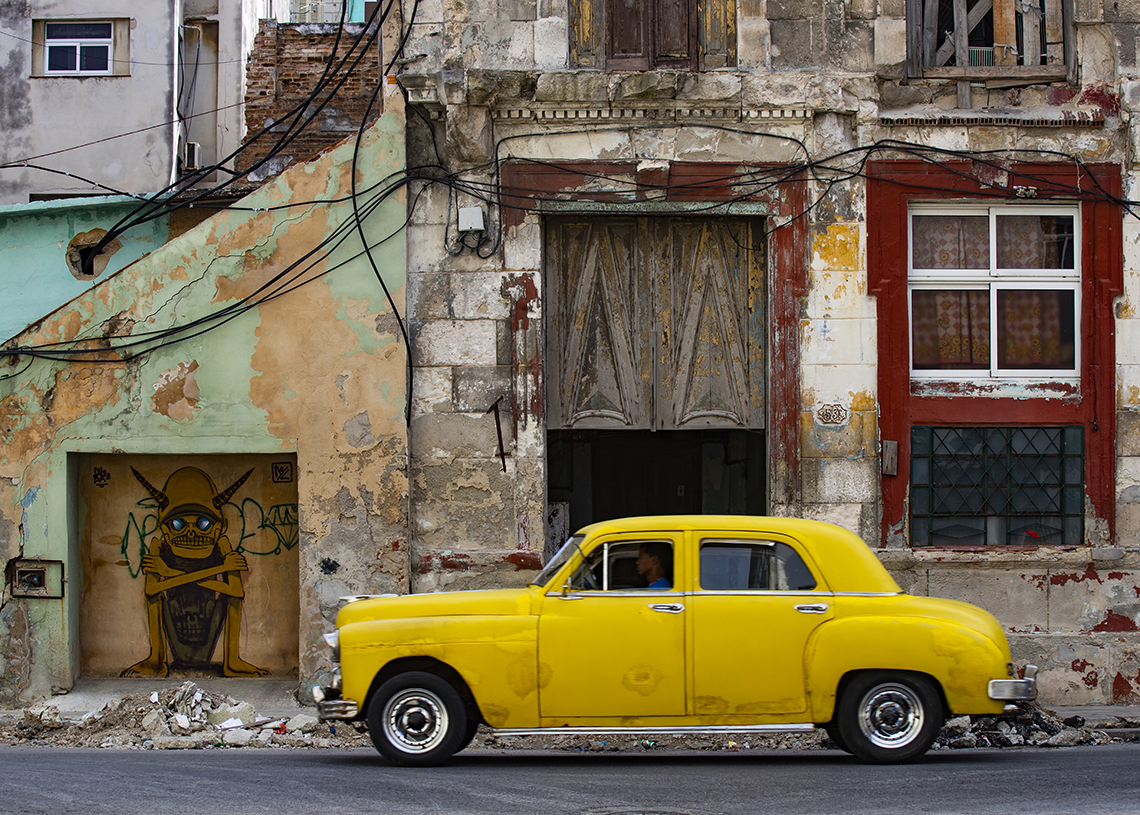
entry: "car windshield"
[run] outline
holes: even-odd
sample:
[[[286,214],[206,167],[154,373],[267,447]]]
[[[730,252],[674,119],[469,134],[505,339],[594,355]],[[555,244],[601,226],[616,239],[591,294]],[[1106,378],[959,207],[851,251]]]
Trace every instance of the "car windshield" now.
[[[584,539],[584,535],[575,535],[570,537],[543,569],[529,585],[534,586],[545,586],[552,578],[571,558],[575,554],[580,552],[580,544]]]

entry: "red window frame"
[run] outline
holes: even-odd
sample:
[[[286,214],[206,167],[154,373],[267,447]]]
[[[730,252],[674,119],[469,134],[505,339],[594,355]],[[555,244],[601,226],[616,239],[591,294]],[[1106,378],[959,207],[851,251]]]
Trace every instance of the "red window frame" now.
[[[1002,168],[964,160],[939,164],[908,160],[870,162],[867,185],[868,221],[868,292],[877,296],[878,388],[880,439],[898,441],[897,475],[882,475],[882,546],[891,532],[906,528],[910,479],[910,428],[915,425],[950,426],[1043,426],[1082,425],[1085,429],[1085,489],[1095,517],[1107,524],[1111,536],[1115,534],[1115,340],[1113,298],[1123,292],[1122,214],[1118,203],[1122,189],[1121,167],[1112,164],[1016,163]],[[944,385],[937,395],[911,381],[908,300],[908,213],[911,202],[975,202],[1023,204],[1028,193],[1034,201],[1079,201],[1082,239],[1080,329],[1081,357],[1079,390],[1064,382],[1036,384],[1034,398],[974,396],[971,383],[961,382],[959,396]]]

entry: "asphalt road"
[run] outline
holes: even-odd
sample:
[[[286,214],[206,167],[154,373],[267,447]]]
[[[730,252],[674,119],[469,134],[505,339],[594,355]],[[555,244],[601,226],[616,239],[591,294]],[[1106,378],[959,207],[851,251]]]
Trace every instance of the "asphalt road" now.
[[[114,813],[118,815],[207,812],[212,815],[382,813],[389,815],[509,813],[608,815],[803,813],[1035,813],[1140,813],[1140,743],[1057,749],[937,751],[913,766],[868,767],[839,752],[635,753],[488,752],[461,754],[443,768],[410,770],[388,767],[371,751],[245,749],[178,751],[125,751],[66,749],[30,746],[0,747],[0,813]]]

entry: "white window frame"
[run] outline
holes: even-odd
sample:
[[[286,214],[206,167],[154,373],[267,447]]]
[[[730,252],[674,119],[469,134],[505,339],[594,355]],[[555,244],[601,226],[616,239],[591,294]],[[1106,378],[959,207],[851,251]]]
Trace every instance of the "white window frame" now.
[[[43,78],[94,78],[130,76],[130,18],[73,19],[69,18],[42,18],[32,20],[32,77]],[[81,25],[86,24],[110,25],[110,37],[69,37],[57,39],[47,39],[47,33],[50,27],[58,25]],[[106,48],[107,68],[102,70],[81,70],[81,49],[91,47]],[[74,51],[76,68],[72,70],[50,70],[49,49],[61,47],[70,48]]]
[[[44,71],[46,76],[107,76],[113,74],[114,50],[114,21],[69,21],[57,20],[45,22]],[[47,33],[55,26],[66,25],[84,25],[106,25],[110,30],[108,37],[85,37],[52,39],[47,37]],[[106,68],[99,70],[83,70],[82,65],[82,48],[101,47],[105,49],[106,57]],[[53,70],[50,66],[50,51],[54,48],[69,48],[74,51],[76,69]]]
[[[1069,382],[1079,384],[1081,369],[1081,221],[1079,204],[1030,206],[1001,204],[981,205],[912,204],[909,208],[907,246],[908,283],[907,287],[908,341],[911,379],[927,381],[968,380],[988,385],[1012,381]],[[997,291],[1004,290],[1061,290],[1074,292],[1074,363],[1072,368],[1051,370],[1000,368],[998,364],[997,307]],[[990,360],[989,369],[918,369],[914,368],[913,292],[922,290],[989,291]],[[1009,269],[997,267],[997,221],[998,217],[1019,215],[1063,215],[1073,217],[1073,269]],[[923,215],[964,216],[987,216],[989,220],[989,267],[980,269],[914,269],[914,217]]]

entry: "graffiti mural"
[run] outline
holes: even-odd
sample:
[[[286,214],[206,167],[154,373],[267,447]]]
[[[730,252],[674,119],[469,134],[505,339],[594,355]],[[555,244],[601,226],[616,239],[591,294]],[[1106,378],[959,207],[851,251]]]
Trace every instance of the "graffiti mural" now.
[[[162,490],[155,489],[133,466],[130,470],[158,504],[158,534],[152,538],[142,565],[150,647],[149,656],[123,671],[122,676],[167,676],[169,663],[179,667],[200,667],[209,664],[220,634],[224,629],[222,671],[225,676],[263,675],[267,672],[243,660],[239,654],[239,624],[244,592],[240,573],[249,570],[244,556],[231,548],[221,510],[253,471],[249,471],[228,488],[219,492],[208,475],[195,467],[184,467],[171,475]]]
[[[99,456],[84,484],[87,501],[83,637],[85,672],[141,678],[202,673],[229,676],[258,676],[296,670],[297,508],[291,462],[272,461],[250,469],[259,457],[121,457]],[[105,533],[117,513],[119,521],[113,538]],[[106,548],[114,541],[114,555]]]

